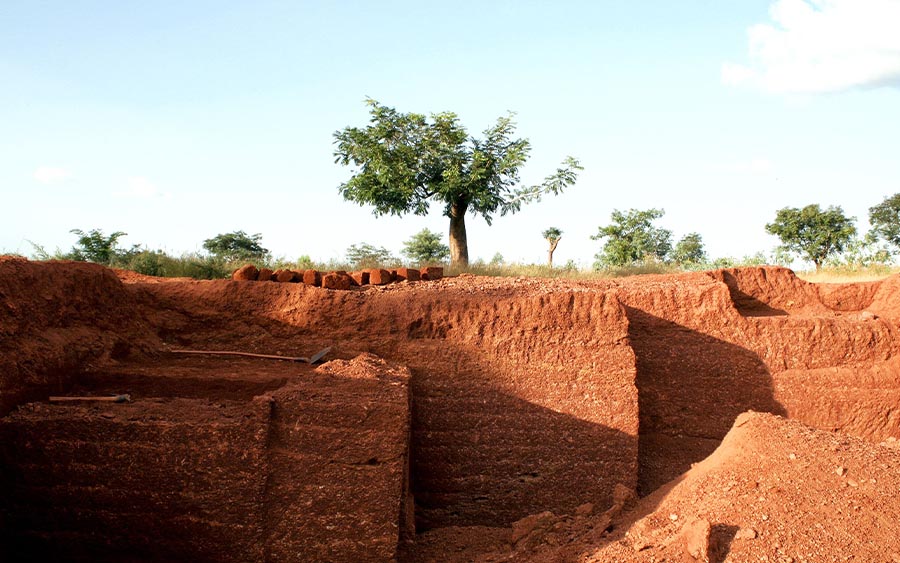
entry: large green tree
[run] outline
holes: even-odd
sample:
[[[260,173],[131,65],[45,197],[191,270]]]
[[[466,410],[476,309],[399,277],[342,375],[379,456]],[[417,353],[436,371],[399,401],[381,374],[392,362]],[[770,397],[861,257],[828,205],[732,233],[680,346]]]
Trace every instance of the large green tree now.
[[[678,241],[673,250],[671,256],[673,261],[683,265],[695,265],[704,263],[707,259],[707,257],[702,238],[699,233],[693,232],[686,235]]]
[[[401,253],[416,264],[432,264],[444,262],[450,255],[450,248],[441,241],[442,237],[439,233],[433,232],[426,228],[412,236],[410,239],[404,242],[404,248]]]
[[[93,262],[109,266],[116,257],[118,252],[117,241],[128,233],[117,231],[107,236],[103,234],[102,230],[96,229],[92,229],[86,233],[82,230],[73,228],[70,232],[78,236],[77,244],[67,256],[75,260]]]
[[[213,256],[229,262],[241,260],[266,260],[269,255],[269,250],[261,246],[262,235],[258,233],[253,235],[248,235],[244,231],[240,230],[229,233],[221,234],[203,241],[203,247]]]
[[[596,255],[598,266],[622,266],[652,258],[665,261],[672,249],[671,238],[671,231],[657,227],[652,222],[664,216],[664,210],[660,209],[639,210],[631,209],[625,212],[614,210],[611,214],[612,224],[599,227],[598,233],[590,238],[594,240],[606,239],[603,250]]]
[[[397,261],[393,256],[390,251],[383,247],[377,247],[368,243],[363,242],[358,244],[352,244],[346,251],[346,256],[351,265],[356,269],[380,267],[392,264]]]
[[[765,226],[766,231],[780,238],[782,242],[782,249],[797,254],[813,263],[818,271],[828,257],[843,251],[856,235],[855,218],[846,216],[840,206],[831,206],[824,210],[817,204],[810,204],[801,209],[786,207],[777,211],[775,221]]]
[[[892,196],[888,197],[881,203],[869,209],[869,219],[872,234],[885,240],[900,249],[900,192]]]
[[[577,160],[568,156],[557,170],[536,186],[520,186],[519,168],[526,162],[531,148],[528,139],[514,139],[515,127],[512,114],[498,118],[496,124],[484,131],[483,139],[469,136],[454,113],[446,112],[431,115],[431,120],[417,113],[402,113],[369,98],[370,124],[364,128],[348,127],[334,134],[336,163],[356,167],[351,178],[338,188],[345,199],[373,207],[376,215],[427,214],[431,201],[441,204],[450,222],[449,241],[452,266],[467,266],[468,250],[465,220],[466,212],[482,216],[490,226],[495,214],[505,215],[519,211],[523,204],[540,200],[545,193],[558,194],[576,181],[577,171],[582,169]]]

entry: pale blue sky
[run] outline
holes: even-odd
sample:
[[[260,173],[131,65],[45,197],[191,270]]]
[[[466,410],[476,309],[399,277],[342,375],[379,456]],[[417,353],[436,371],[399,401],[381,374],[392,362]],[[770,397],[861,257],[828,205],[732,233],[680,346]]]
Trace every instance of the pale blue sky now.
[[[763,230],[780,206],[840,205],[866,229],[867,208],[900,191],[900,35],[900,0],[620,1],[497,2],[105,2],[4,0],[0,5],[0,189],[4,209],[0,251],[31,253],[30,239],[51,249],[72,247],[72,228],[127,231],[124,245],[140,243],[175,253],[198,250],[205,238],[238,229],[263,235],[263,244],[279,256],[341,259],[348,245],[365,241],[399,253],[403,241],[424,227],[444,233],[448,226],[437,205],[431,217],[374,217],[370,210],[342,200],[336,188],[351,172],[333,163],[332,133],[346,126],[366,124],[366,96],[406,112],[455,111],[472,134],[480,132],[508,110],[517,111],[518,133],[533,142],[532,158],[521,172],[526,183],[539,181],[570,153],[586,167],[573,189],[487,225],[480,218],[468,217],[470,255],[488,260],[498,251],[508,260],[542,262],[546,246],[539,233],[552,225],[565,231],[555,259],[589,265],[602,244],[589,239],[614,209],[661,207],[667,214],[657,223],[680,236],[697,230],[713,257],[769,252],[778,242]]]

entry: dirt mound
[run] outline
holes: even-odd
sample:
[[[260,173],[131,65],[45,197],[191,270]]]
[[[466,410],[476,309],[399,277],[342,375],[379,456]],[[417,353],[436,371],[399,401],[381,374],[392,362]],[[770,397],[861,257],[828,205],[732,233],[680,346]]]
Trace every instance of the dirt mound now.
[[[98,265],[75,262],[30,262],[22,258],[0,257],[0,415],[4,414],[17,403],[63,389],[72,381],[74,374],[90,364],[158,349],[160,344],[150,327],[135,313],[137,304],[132,293],[128,291],[112,271]]]
[[[829,563],[853,560],[891,562],[900,559],[900,541],[894,524],[900,516],[900,505],[895,498],[900,482],[900,449],[814,429],[774,415],[749,412],[740,416],[715,452],[668,485],[645,498],[630,510],[622,511],[623,503],[601,512],[588,505],[571,514],[557,515],[548,512],[532,515],[506,529],[443,529],[422,538],[424,561],[447,562],[609,563],[688,562],[720,563],[756,561]],[[451,548],[439,553],[434,543]]]
[[[850,437],[811,429],[802,424],[766,414],[750,413],[740,416],[718,449],[707,459],[698,464],[676,482],[644,499],[632,513],[626,515],[600,548],[581,549],[577,561],[591,562],[672,561],[788,561],[831,562],[852,560],[889,562],[900,559],[900,539],[895,532],[900,513],[896,492],[900,487],[900,451]],[[550,557],[535,557],[534,561],[550,561]],[[567,554],[580,551],[569,547]],[[696,555],[700,549],[708,558]]]

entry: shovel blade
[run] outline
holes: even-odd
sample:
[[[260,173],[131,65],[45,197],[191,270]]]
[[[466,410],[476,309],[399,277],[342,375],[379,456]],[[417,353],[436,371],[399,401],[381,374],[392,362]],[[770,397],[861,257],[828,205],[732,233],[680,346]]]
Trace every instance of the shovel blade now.
[[[315,364],[320,361],[323,357],[331,351],[331,347],[327,347],[314,355],[308,359],[308,364]]]

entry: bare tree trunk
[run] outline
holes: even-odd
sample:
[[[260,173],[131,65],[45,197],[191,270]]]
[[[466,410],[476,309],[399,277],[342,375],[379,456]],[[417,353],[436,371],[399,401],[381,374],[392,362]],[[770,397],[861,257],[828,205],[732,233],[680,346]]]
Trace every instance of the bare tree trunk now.
[[[549,240],[550,244],[548,255],[548,264],[549,268],[553,268],[553,253],[554,253],[560,239],[555,240]]]
[[[468,256],[467,237],[465,223],[465,215],[467,208],[467,203],[458,202],[458,203],[451,205],[450,216],[449,242],[451,257],[451,268],[463,268],[468,266],[469,260]]]

